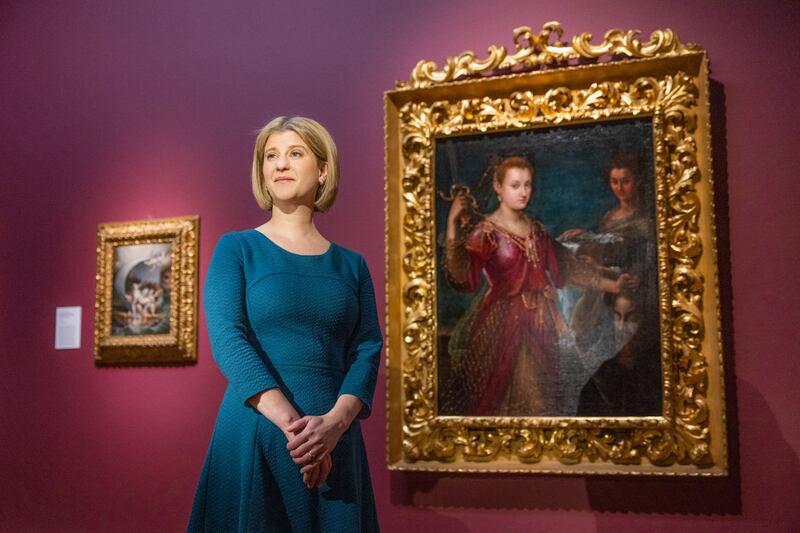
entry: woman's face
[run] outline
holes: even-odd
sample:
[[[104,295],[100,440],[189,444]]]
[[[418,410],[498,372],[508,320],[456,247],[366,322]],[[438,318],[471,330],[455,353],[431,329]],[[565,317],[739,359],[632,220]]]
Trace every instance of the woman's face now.
[[[629,297],[622,295],[616,297],[613,305],[614,321],[614,330],[615,342],[617,349],[621,349],[631,340],[638,329],[641,318],[639,311],[635,303]]]
[[[532,195],[532,175],[529,169],[515,167],[511,167],[506,170],[502,183],[494,182],[494,189],[498,196],[501,204],[517,211],[525,209]]]
[[[306,205],[313,204],[317,189],[320,184],[320,178],[324,178],[324,168],[320,168],[316,157],[300,136],[293,131],[280,131],[270,135],[265,145],[262,171],[264,175],[266,187],[273,198],[273,202],[292,202]]]
[[[637,180],[629,168],[612,168],[609,175],[609,184],[612,191],[616,198],[621,202],[628,202],[635,199],[638,194],[637,188],[638,184]]]

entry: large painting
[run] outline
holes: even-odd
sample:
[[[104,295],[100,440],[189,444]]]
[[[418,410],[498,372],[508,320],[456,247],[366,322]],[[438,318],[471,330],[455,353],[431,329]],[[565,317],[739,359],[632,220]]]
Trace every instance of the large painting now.
[[[438,380],[438,412],[442,415],[497,416],[606,416],[661,415],[661,377],[651,119],[632,120],[441,139],[435,147],[437,252]],[[515,168],[530,176],[529,191],[513,181]],[[448,230],[455,235],[448,243]]]
[[[683,45],[670,30],[655,32],[648,43],[639,40],[636,32],[611,31],[595,46],[584,33],[563,44],[561,26],[552,22],[535,35],[528,27],[515,30],[515,53],[491,46],[489,58],[479,61],[469,52],[448,60],[440,71],[432,62],[420,62],[409,80],[387,94],[387,276],[389,379],[389,467],[416,470],[722,475],[727,473],[716,282],[706,53],[696,45]]]
[[[95,362],[99,365],[138,365],[195,363],[196,359],[197,313],[197,274],[199,218],[195,216],[100,224],[98,230],[96,303],[95,308]]]

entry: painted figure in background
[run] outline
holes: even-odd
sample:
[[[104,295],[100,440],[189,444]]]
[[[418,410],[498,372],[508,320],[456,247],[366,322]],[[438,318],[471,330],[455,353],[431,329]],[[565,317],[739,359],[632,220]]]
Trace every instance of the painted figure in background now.
[[[578,228],[565,231],[558,240],[573,250],[579,260],[587,264],[600,266],[603,276],[613,277],[621,272],[629,272],[638,282],[636,288],[629,297],[623,297],[621,302],[636,302],[637,323],[645,321],[649,327],[642,329],[637,341],[638,348],[644,351],[639,357],[646,357],[657,365],[659,361],[658,330],[651,325],[657,322],[657,314],[655,266],[656,262],[654,228],[652,220],[646,213],[643,205],[641,172],[637,159],[626,154],[612,158],[607,176],[609,186],[618,204],[605,213],[593,231]],[[577,354],[589,376],[594,373],[600,365],[616,356],[624,346],[620,345],[620,335],[615,326],[617,311],[603,292],[590,288],[585,287],[573,310],[570,327],[574,337]],[[654,407],[653,397],[660,399],[660,382],[657,375],[641,385],[641,391],[651,391],[641,397],[642,403],[652,410],[648,414],[660,414],[658,407]],[[631,412],[630,406],[616,414],[621,416]],[[644,375],[652,377],[652,372]]]
[[[447,220],[445,251],[443,258],[446,278],[453,287],[463,292],[475,292],[484,276],[488,289],[476,296],[476,302],[461,319],[450,342],[450,353],[461,352],[450,388],[441,393],[445,413],[473,416],[554,416],[559,414],[559,337],[568,333],[567,324],[557,305],[557,290],[567,283],[603,292],[616,293],[635,287],[637,282],[634,276],[622,272],[612,278],[601,275],[601,265],[579,262],[547,233],[542,223],[529,217],[525,211],[533,194],[534,167],[526,157],[510,156],[499,161],[494,170],[492,184],[498,200],[498,207],[475,224],[469,223],[476,215],[470,212],[470,205],[476,205],[466,189],[456,189]]]
[[[117,246],[114,251],[114,280],[112,326],[112,335],[121,336],[165,334],[170,332],[170,301],[171,286],[168,279],[171,274],[171,262],[170,245],[164,243]]]
[[[205,284],[204,303],[213,356],[229,383],[222,403],[192,510],[189,531],[378,531],[378,522],[359,420],[370,415],[382,344],[373,287],[364,257],[324,239],[313,223],[314,212],[327,210],[333,203],[338,189],[339,163],[335,145],[329,133],[318,122],[300,117],[278,117],[265,126],[257,135],[252,168],[253,193],[260,206],[273,214],[268,222],[256,228],[222,235],[212,257]]]
[[[582,389],[577,416],[653,416],[661,413],[661,393],[659,385],[661,372],[660,360],[653,348],[652,339],[657,338],[657,322],[642,312],[641,293],[624,293],[603,297],[613,314],[614,356],[604,362]]]

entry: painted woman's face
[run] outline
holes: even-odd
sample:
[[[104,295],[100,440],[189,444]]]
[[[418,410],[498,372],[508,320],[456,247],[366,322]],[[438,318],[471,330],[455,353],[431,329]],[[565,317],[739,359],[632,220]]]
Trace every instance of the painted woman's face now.
[[[617,350],[621,349],[631,340],[638,329],[641,318],[639,311],[633,301],[625,295],[620,295],[616,297],[613,305],[614,321],[614,334]]]
[[[634,200],[638,194],[637,188],[638,184],[637,180],[629,168],[612,168],[609,175],[609,185],[616,198],[621,202],[628,202]]]
[[[324,177],[324,169],[320,169],[316,156],[298,134],[293,131],[280,131],[270,135],[265,145],[262,171],[264,175],[267,188],[273,198],[273,202],[286,202],[306,205],[313,204],[317,189],[320,184],[320,178]]]
[[[502,183],[494,182],[494,189],[499,197],[500,203],[514,210],[519,211],[525,209],[532,195],[532,181],[533,177],[530,170],[524,168],[512,167],[506,170]]]

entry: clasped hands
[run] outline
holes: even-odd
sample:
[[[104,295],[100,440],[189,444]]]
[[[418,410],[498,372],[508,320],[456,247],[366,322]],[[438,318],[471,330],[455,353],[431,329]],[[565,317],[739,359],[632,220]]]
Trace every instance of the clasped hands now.
[[[332,465],[330,454],[347,428],[347,424],[330,412],[321,416],[305,416],[291,423],[286,429],[290,435],[287,447],[293,460],[296,464],[303,465],[300,471],[304,482],[309,488],[322,486],[330,473]]]

